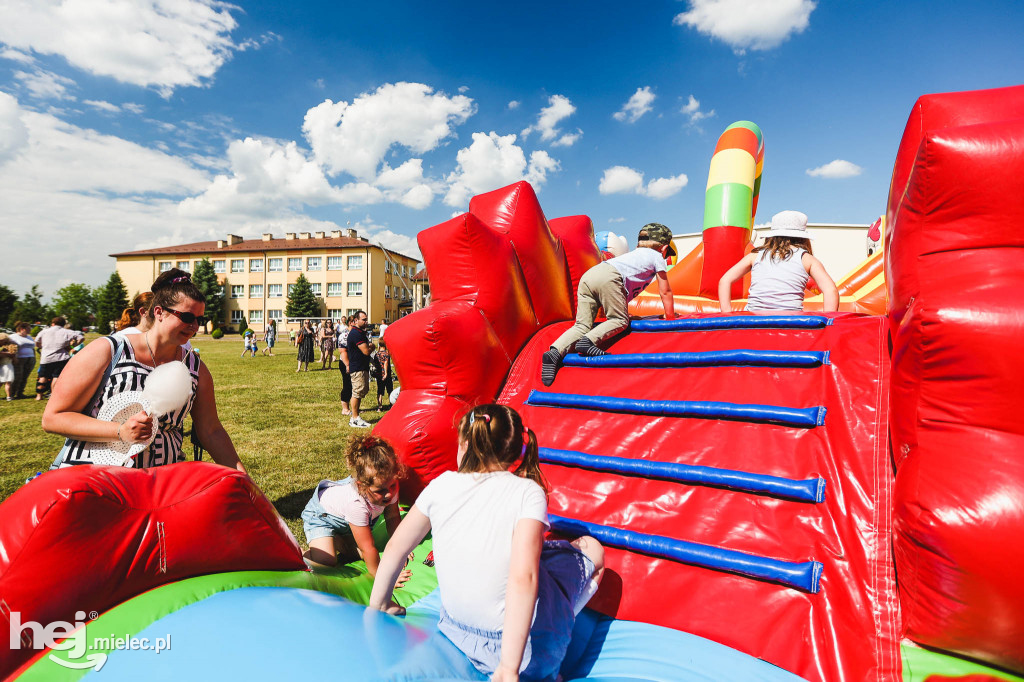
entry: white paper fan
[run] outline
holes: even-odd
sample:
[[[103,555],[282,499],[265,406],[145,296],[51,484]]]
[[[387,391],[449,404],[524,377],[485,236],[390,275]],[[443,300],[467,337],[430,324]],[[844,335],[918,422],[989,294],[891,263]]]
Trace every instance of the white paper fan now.
[[[110,442],[90,444],[90,459],[94,464],[116,466],[126,466],[130,461],[148,448],[155,438],[157,429],[154,422],[154,428],[148,440],[143,443],[126,443],[120,440]],[[134,415],[145,410],[149,414],[149,407],[142,391],[126,391],[108,398],[97,415],[97,419],[123,424]]]

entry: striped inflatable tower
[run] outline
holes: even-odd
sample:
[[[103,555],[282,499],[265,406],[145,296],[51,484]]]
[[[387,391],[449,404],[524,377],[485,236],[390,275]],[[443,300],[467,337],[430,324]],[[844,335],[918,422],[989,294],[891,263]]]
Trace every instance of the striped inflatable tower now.
[[[763,163],[764,148],[761,129],[749,120],[732,123],[720,136],[711,161],[705,199],[703,230],[704,258],[699,294],[714,299],[718,299],[718,282],[722,275],[743,256],[749,241],[758,199]],[[742,280],[733,285],[733,299],[742,297]]]

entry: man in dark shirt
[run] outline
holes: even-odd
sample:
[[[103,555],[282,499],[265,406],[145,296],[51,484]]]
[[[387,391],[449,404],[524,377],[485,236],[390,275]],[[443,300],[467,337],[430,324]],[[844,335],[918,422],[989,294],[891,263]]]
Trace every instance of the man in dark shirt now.
[[[361,399],[367,394],[369,385],[370,355],[371,351],[367,337],[364,331],[368,321],[368,315],[360,309],[350,318],[350,329],[347,342],[348,368],[352,383],[352,394],[350,402],[350,407],[352,414],[348,425],[357,428],[369,428],[371,425],[359,416]]]

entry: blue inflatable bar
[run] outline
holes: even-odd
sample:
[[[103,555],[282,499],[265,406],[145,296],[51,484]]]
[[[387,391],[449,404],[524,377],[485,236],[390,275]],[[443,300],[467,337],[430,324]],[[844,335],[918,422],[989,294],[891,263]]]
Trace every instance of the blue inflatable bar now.
[[[833,324],[833,319],[824,316],[806,315],[739,315],[733,316],[690,318],[678,318],[673,320],[651,319],[633,320],[630,326],[631,331],[642,332],[694,331],[769,329],[792,329],[797,330],[820,329]]]
[[[686,417],[733,420],[775,424],[786,426],[810,428],[823,425],[826,413],[826,407],[794,408],[779,406],[703,401],[646,400],[601,396],[593,396],[546,392],[533,389],[525,403],[532,406],[573,408],[646,415],[654,417]]]
[[[739,366],[756,366],[790,368],[812,368],[830,364],[829,351],[785,351],[738,349],[722,351],[655,353],[609,354],[594,357],[575,354],[566,355],[563,361],[564,366],[599,368],[663,367],[667,368],[692,367]]]
[[[823,564],[817,561],[791,562],[660,536],[641,533],[549,514],[552,529],[569,537],[592,536],[603,544],[706,568],[730,572],[757,579],[767,580],[812,593],[819,592]]]
[[[826,481],[820,477],[812,479],[798,480],[719,468],[666,462],[605,456],[573,451],[541,447],[539,451],[540,461],[544,463],[584,468],[603,472],[665,480],[688,484],[706,485],[726,488],[742,492],[768,495],[802,502],[819,503],[824,502]]]

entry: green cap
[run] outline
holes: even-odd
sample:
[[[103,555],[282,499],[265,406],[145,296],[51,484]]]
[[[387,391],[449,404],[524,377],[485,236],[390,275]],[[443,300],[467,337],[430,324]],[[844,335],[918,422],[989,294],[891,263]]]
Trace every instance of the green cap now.
[[[664,225],[659,223],[649,223],[640,229],[637,241],[650,240],[661,244],[670,246],[670,253],[675,256],[675,250],[672,244],[672,231]]]

